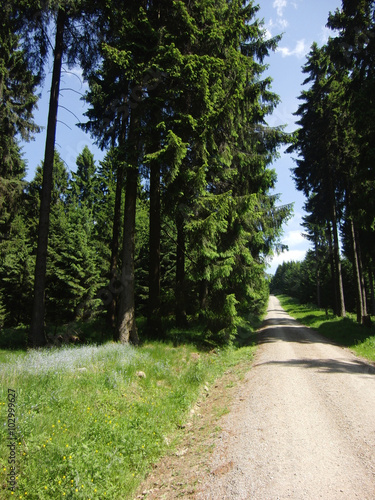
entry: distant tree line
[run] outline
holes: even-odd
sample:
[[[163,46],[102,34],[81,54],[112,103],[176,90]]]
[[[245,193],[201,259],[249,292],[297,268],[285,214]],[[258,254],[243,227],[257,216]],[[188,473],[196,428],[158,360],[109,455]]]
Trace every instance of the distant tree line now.
[[[303,263],[286,263],[277,270],[273,285],[305,300],[312,300],[319,304],[332,306],[337,315],[344,316],[347,308],[356,310],[358,322],[363,322],[369,313],[373,313],[375,258],[375,206],[374,201],[375,167],[375,2],[371,0],[343,0],[342,8],[329,16],[328,25],[336,34],[322,47],[313,44],[303,71],[307,76],[304,83],[310,86],[299,97],[301,103],[297,112],[299,128],[294,135],[294,142],[287,151],[298,154],[293,172],[297,188],[303,192],[307,198],[305,209],[308,214],[304,219],[305,234],[314,247]]]
[[[104,315],[116,341],[138,343],[136,315],[146,317],[148,333],[162,339],[164,319],[173,317],[180,327],[199,320],[208,338],[217,343],[229,343],[236,331],[239,314],[261,311],[267,301],[268,287],[265,273],[267,256],[278,246],[282,223],[290,216],[290,206],[277,207],[278,197],[270,194],[277,178],[270,165],[277,155],[278,146],[290,140],[281,128],[270,128],[265,121],[279,101],[270,89],[271,79],[262,76],[268,52],[275,49],[280,37],[267,39],[253,2],[238,0],[69,1],[47,0],[41,1],[6,1],[0,24],[0,328],[30,323],[29,346],[45,344],[45,326]],[[88,147],[78,156],[76,172],[70,176],[55,147],[61,65],[80,66],[89,85],[87,121],[81,125],[107,154],[98,166]],[[20,150],[20,138],[27,140],[39,130],[33,119],[38,87],[44,82],[44,66],[52,53],[53,67],[45,154],[32,182],[25,182],[25,161]]]

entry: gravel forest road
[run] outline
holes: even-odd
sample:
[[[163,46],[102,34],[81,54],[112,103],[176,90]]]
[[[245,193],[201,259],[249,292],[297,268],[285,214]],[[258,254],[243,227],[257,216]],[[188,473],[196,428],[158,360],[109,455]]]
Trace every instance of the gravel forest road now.
[[[252,367],[240,385],[229,412],[221,421],[221,429],[206,474],[195,493],[195,498],[218,500],[230,499],[273,500],[280,499],[375,500],[375,369],[346,350],[334,345],[311,330],[299,324],[283,311],[277,298],[271,295],[267,316],[260,334],[260,344]]]

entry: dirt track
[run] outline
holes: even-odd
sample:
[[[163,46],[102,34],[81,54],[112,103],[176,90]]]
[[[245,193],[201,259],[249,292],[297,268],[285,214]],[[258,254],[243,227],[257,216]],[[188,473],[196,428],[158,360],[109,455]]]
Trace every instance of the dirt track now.
[[[194,498],[218,500],[231,499],[272,500],[289,498],[299,500],[321,498],[325,500],[344,499],[375,499],[375,369],[362,362],[348,351],[333,345],[299,324],[283,311],[277,299],[271,296],[265,325],[261,333],[261,343],[252,369],[246,376],[235,397],[230,412],[221,422],[222,431],[218,437],[209,465],[209,474],[203,479]]]

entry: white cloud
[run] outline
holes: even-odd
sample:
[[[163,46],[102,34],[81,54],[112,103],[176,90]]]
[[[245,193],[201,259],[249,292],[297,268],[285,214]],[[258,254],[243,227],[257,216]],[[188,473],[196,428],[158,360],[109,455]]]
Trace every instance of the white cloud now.
[[[276,10],[277,18],[276,22],[275,22],[271,19],[269,23],[269,27],[270,29],[274,26],[278,28],[283,30],[287,27],[289,23],[288,22],[284,17],[284,10],[287,6],[287,0],[274,0],[273,5],[273,6]]]
[[[293,230],[288,232],[286,236],[282,239],[284,244],[288,245],[288,247],[294,247],[294,248],[301,245],[306,246],[306,242],[307,242],[306,238],[304,238],[301,231],[297,230]]]
[[[283,252],[278,255],[275,255],[269,262],[270,267],[267,271],[273,275],[276,271],[278,266],[284,262],[297,261],[303,261],[305,258],[307,250],[311,247],[310,242],[302,236],[303,229],[300,225],[302,214],[296,213],[289,223],[289,229],[286,230],[284,235],[281,240],[283,244],[288,246],[289,250]]]
[[[306,43],[305,39],[304,39],[297,41],[296,45],[294,49],[291,49],[287,47],[278,47],[276,50],[281,53],[282,57],[287,57],[294,56],[300,59],[304,57],[308,52],[310,48],[310,44]]]
[[[274,274],[279,266],[284,262],[297,261],[303,261],[306,255],[306,250],[292,250],[281,253],[280,255],[275,255],[270,262],[270,267],[268,271],[270,274]]]
[[[283,17],[283,11],[287,5],[287,0],[274,0],[273,5],[274,8],[276,9],[278,17]]]

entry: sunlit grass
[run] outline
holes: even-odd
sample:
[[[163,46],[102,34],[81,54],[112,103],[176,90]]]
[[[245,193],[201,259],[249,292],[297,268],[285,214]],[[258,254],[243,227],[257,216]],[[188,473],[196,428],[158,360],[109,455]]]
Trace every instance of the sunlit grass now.
[[[0,351],[0,489],[0,498],[13,498],[10,492],[6,492],[9,450],[7,446],[7,389],[16,390],[17,446],[17,489],[14,498],[49,499],[104,499],[128,499],[151,466],[178,438],[178,430],[205,384],[209,384],[229,367],[245,359],[251,362],[254,346],[199,352],[192,344],[176,346],[171,343],[151,342],[138,348],[111,343],[100,346],[86,346],[28,351]]]
[[[322,335],[343,346],[348,347],[361,356],[370,360],[375,361],[375,331],[374,326],[370,327],[366,327],[357,323],[355,315],[348,313],[344,319],[336,316],[330,311],[319,309],[315,306],[311,304],[300,304],[297,300],[284,295],[278,295],[281,304],[285,311],[303,324],[316,330]]]

